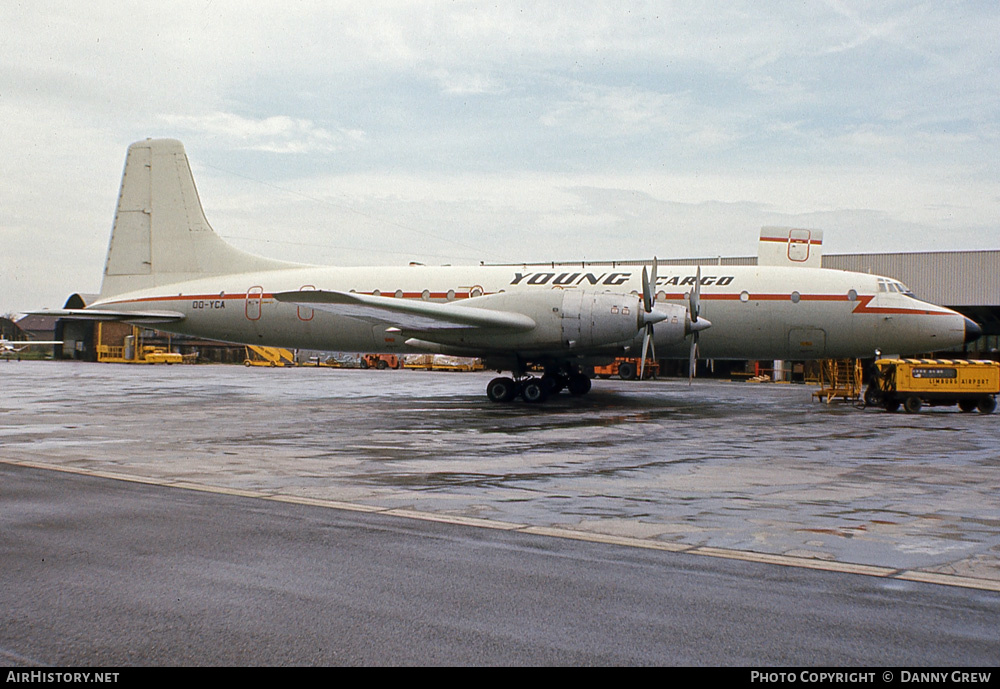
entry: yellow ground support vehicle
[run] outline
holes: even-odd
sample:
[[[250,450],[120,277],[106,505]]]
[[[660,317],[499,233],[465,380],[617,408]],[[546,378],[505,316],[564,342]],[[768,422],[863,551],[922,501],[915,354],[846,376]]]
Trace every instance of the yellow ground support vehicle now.
[[[984,414],[992,413],[996,406],[996,396],[1000,391],[1000,363],[986,360],[912,359],[878,359],[875,364],[871,380],[865,394],[865,401],[867,406],[883,406],[888,412],[896,411],[901,404],[907,412],[916,413],[926,404],[932,406],[957,404],[962,412],[970,412],[977,409]]]
[[[164,363],[166,364],[183,363],[183,356],[179,353],[171,352],[159,347],[149,346],[143,346],[141,355],[138,361],[149,364],[155,364]]]
[[[249,345],[245,347],[246,357],[243,364],[248,367],[253,366],[265,366],[269,367],[288,366],[295,366],[294,354],[290,350],[282,348]]]

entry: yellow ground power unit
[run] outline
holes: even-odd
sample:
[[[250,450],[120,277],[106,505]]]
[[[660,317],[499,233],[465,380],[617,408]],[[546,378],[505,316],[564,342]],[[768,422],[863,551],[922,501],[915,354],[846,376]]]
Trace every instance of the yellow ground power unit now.
[[[962,412],[977,410],[985,414],[991,413],[996,407],[996,396],[1000,391],[1000,363],[986,360],[914,359],[878,359],[875,364],[870,383],[865,393],[865,401],[867,406],[882,406],[888,411],[897,411],[901,404],[907,412],[916,413],[925,405],[958,405]]]

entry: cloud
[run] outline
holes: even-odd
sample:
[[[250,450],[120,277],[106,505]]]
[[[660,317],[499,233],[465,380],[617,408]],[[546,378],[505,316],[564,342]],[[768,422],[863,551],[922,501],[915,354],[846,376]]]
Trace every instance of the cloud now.
[[[120,3],[103,0],[74,4],[0,2],[0,23],[6,30],[0,73],[0,117],[11,134],[0,139],[0,234],[4,241],[0,275],[16,277],[0,288],[0,311],[59,303],[70,292],[98,284],[126,145],[149,136],[173,136],[185,142],[212,225],[256,250],[296,260],[362,264],[393,262],[410,255],[432,262],[615,257],[654,250],[663,255],[753,253],[759,224],[805,224],[824,228],[828,250],[997,248],[1000,228],[1000,70],[995,69],[1000,11],[991,3],[865,2],[858,0],[782,3],[728,2],[608,3],[604,0],[480,3],[392,0],[346,3],[300,0],[253,3],[194,0],[140,4],[123,13]]]
[[[508,89],[502,81],[493,76],[484,73],[456,72],[445,69],[437,69],[432,72],[433,77],[437,80],[443,92],[450,95],[478,95],[487,94],[496,95],[505,93]]]
[[[340,129],[332,130],[320,127],[310,120],[278,115],[260,119],[252,119],[226,112],[214,112],[201,116],[166,114],[158,117],[162,123],[181,132],[190,132],[202,136],[222,138],[221,146],[240,149],[276,153],[294,153],[331,152],[358,145],[364,141],[364,132],[357,130]]]

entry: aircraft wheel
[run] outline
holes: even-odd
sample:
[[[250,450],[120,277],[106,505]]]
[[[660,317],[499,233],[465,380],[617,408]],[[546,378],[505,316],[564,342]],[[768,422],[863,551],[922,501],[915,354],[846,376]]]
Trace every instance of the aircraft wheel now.
[[[980,413],[987,414],[992,413],[996,407],[996,398],[989,396],[984,396],[978,401],[977,408]]]
[[[636,369],[634,365],[629,362],[625,362],[620,364],[618,373],[620,378],[623,380],[635,380],[636,376]]]
[[[491,380],[487,387],[487,395],[491,402],[509,402],[513,400],[517,393],[517,385],[513,379],[505,377],[501,377]]]
[[[548,398],[549,392],[548,386],[542,381],[536,378],[530,378],[521,384],[521,396],[526,402],[533,403],[542,403]]]
[[[968,413],[974,411],[977,407],[981,400],[969,399],[962,399],[958,401],[958,406],[961,412]]]
[[[580,395],[587,394],[591,388],[591,382],[590,378],[584,375],[574,375],[569,379],[568,388],[571,395]]]
[[[568,382],[566,378],[559,374],[544,374],[541,379],[542,383],[548,386],[548,390],[549,394],[558,394],[566,387]]]
[[[922,402],[919,397],[913,396],[908,396],[904,402],[904,409],[909,413],[916,413],[920,411],[922,407]]]

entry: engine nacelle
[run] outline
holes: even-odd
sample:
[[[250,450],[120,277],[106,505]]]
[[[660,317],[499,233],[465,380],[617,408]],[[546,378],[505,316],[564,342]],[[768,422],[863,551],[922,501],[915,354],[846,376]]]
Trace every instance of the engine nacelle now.
[[[632,341],[645,328],[645,314],[641,298],[635,295],[581,290],[568,290],[563,293],[560,324],[563,343],[567,349],[582,348],[595,348]],[[671,305],[654,307],[663,319],[655,324],[657,340],[668,338],[670,342],[684,340],[686,311],[683,307]]]

